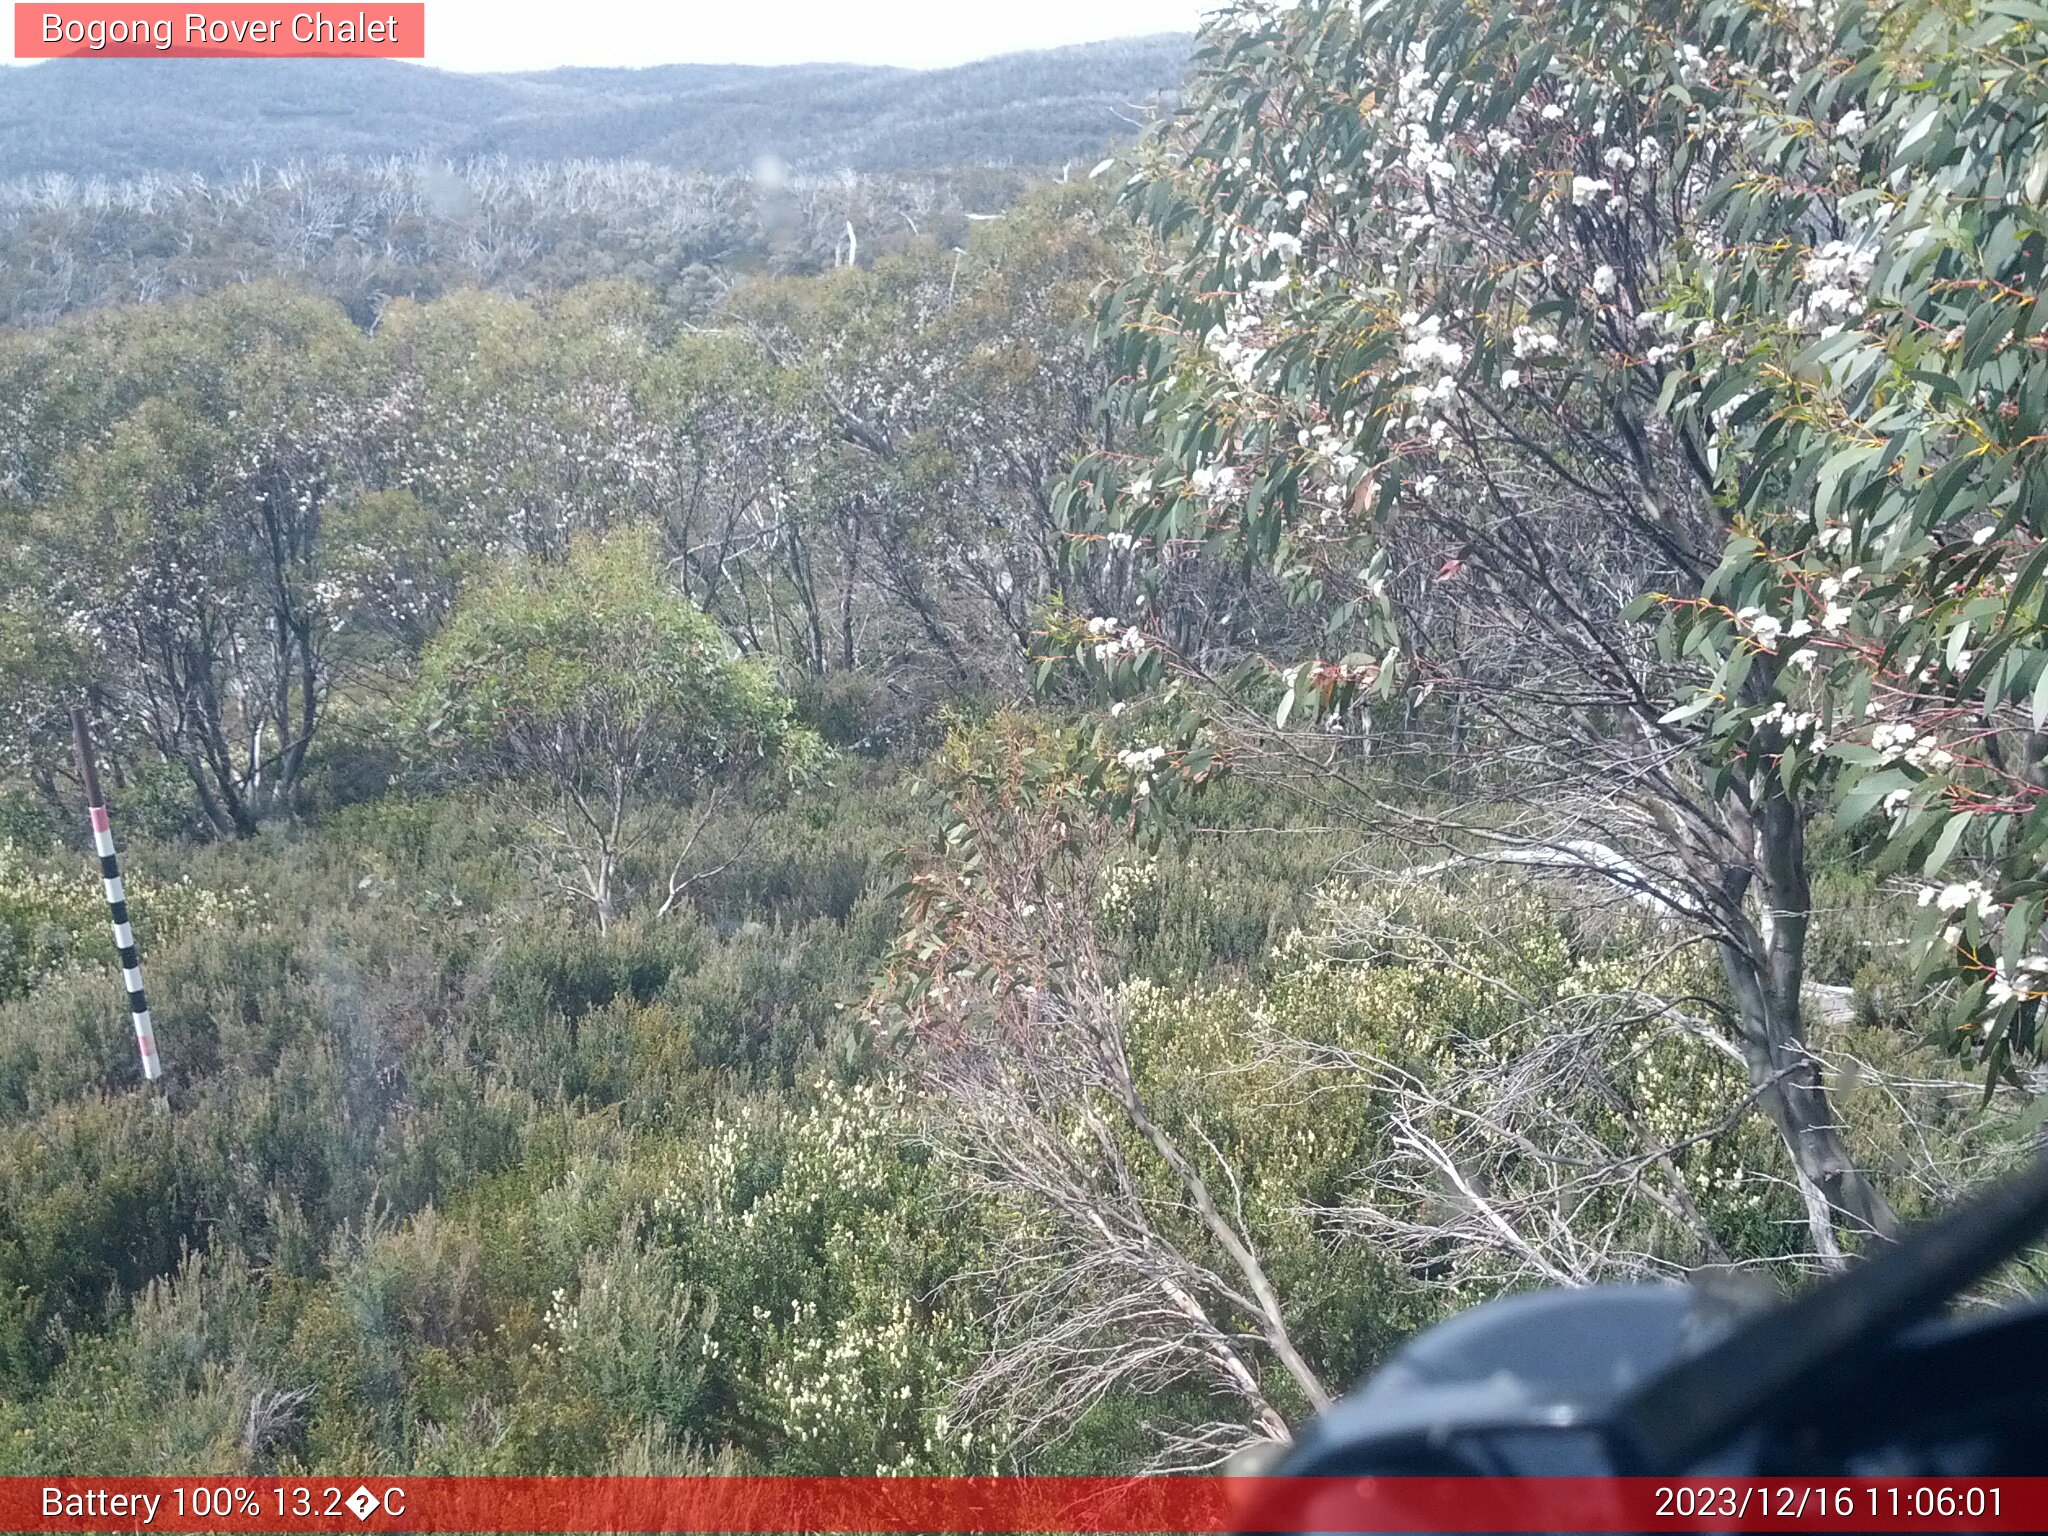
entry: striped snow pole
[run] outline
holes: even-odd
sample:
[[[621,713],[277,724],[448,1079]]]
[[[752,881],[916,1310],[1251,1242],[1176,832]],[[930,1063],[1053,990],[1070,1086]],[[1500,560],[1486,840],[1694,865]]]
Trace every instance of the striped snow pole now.
[[[78,708],[71,711],[78,768],[87,795],[89,818],[111,920],[113,934],[126,988],[143,1075],[149,1082],[159,1079],[163,1073],[146,998],[134,935],[129,919],[124,888],[84,712]]]

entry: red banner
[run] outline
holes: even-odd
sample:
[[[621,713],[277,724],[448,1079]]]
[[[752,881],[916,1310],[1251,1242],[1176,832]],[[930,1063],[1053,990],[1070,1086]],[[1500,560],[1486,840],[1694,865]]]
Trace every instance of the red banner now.
[[[418,59],[425,57],[425,4],[375,4],[363,7],[233,3],[184,6],[161,4],[16,4],[14,8],[14,51],[17,58],[205,58],[372,57]]]
[[[2048,1531],[2048,1479],[1745,1479],[1405,1478],[1369,1479],[1139,1478],[365,1478],[0,1479],[0,1531],[567,1533],[957,1532],[1004,1536],[1014,1533],[1217,1533],[1243,1530],[1309,1532]]]

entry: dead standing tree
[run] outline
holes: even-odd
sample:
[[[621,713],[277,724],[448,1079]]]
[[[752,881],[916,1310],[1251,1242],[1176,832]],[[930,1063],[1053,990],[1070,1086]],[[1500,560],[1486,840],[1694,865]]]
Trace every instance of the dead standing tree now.
[[[1123,1029],[1120,1003],[1093,929],[1091,889],[1102,847],[1071,801],[1019,778],[964,797],[944,861],[909,884],[910,920],[883,1012],[899,1028],[932,1107],[935,1144],[1018,1214],[1022,1236],[999,1262],[994,1350],[962,1388],[967,1410],[1027,1441],[1057,1440],[1111,1393],[1194,1389],[1216,1417],[1159,1425],[1159,1466],[1212,1466],[1249,1443],[1288,1439],[1291,1415],[1328,1404],[1330,1392],[1291,1334],[1288,1307],[1269,1273],[1227,1157],[1207,1138],[1179,1127],[1153,1105]]]

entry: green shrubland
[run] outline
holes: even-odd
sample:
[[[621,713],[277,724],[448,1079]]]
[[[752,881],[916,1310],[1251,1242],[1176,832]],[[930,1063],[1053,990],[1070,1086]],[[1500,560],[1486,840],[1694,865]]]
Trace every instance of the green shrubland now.
[[[823,1472],[1097,1468],[1151,1455],[1157,1421],[1203,1411],[1189,1385],[1124,1383],[1057,1434],[1016,1435],[1022,1408],[956,1400],[994,1350],[1014,1343],[1020,1254],[1050,1264],[1043,1210],[963,1158],[923,1102],[915,1049],[870,1002],[901,927],[904,856],[923,868],[962,789],[951,759],[840,757],[800,791],[764,785],[722,807],[695,847],[710,877],[667,917],[628,911],[606,931],[532,872],[520,806],[487,790],[391,791],[250,841],[129,840],[160,1034],[173,1073],[160,1092],[136,1087],[119,991],[97,942],[91,869],[74,851],[15,859],[7,899],[76,921],[78,950],[0,1007],[0,1283],[6,1470],[556,1472],[744,1467]],[[1341,1387],[1415,1326],[1530,1276],[1511,1261],[1444,1243],[1434,1261],[1390,1235],[1443,1193],[1396,1172],[1394,1073],[1472,1095],[1590,1000],[1654,985],[1709,1011],[1716,980],[1644,919],[1583,914],[1520,876],[1462,889],[1430,881],[1396,896],[1334,870],[1336,845],[1311,812],[1242,785],[1203,802],[1181,835],[1149,851],[1097,830],[1099,870],[1073,898],[1101,943],[1146,1103],[1235,1194],[1317,1373]],[[1798,1253],[1802,1218],[1769,1128],[1741,1106],[1741,1071],[1668,1021],[1647,1020],[1611,1039],[1610,1084],[1675,1155],[1724,1260],[1755,1263]],[[1846,873],[1830,889],[1857,922],[1826,974],[1856,985],[1859,1012],[1830,1042],[1877,1065],[1842,1094],[1859,1140],[1911,1181],[1925,1140],[1955,1150],[1994,1134],[1966,1084],[1947,1097],[1921,1086],[1904,1122],[1887,1085],[1917,1052],[1869,991],[1887,964],[1871,897]],[[1703,1260],[1684,1224],[1639,1201],[1629,1245],[1674,1272]],[[1559,1107],[1615,1147],[1627,1132],[1577,1099]],[[1000,725],[961,727],[959,752],[1000,752]],[[1150,1198],[1173,1207],[1172,1180],[1152,1166]]]

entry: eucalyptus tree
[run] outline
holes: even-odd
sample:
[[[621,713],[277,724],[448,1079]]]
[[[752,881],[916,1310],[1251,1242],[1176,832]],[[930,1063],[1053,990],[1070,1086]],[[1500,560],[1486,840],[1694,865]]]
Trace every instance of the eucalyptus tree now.
[[[653,297],[626,284],[600,282],[539,306],[481,293],[457,294],[427,305],[397,304],[385,315],[375,339],[394,376],[387,405],[396,485],[410,492],[463,543],[489,556],[520,552],[558,557],[576,532],[603,532],[615,520],[648,515],[665,500],[672,463],[646,400],[647,380],[660,339]]]
[[[1845,1144],[1801,1010],[1812,899],[1805,837],[1814,794],[1774,758],[1716,755],[1706,712],[1689,706],[1698,658],[1624,616],[1646,594],[1706,598],[1738,515],[1721,490],[1718,434],[1732,419],[1725,393],[1677,422],[1662,411],[1705,345],[1673,300],[1680,262],[1743,158],[1760,96],[1798,77],[1827,47],[1828,19],[1721,0],[1643,5],[1561,0],[1504,10],[1312,0],[1295,8],[1242,4],[1205,33],[1190,114],[1149,148],[1127,188],[1127,202],[1158,238],[1152,260],[1108,302],[1104,329],[1118,351],[1120,413],[1150,446],[1094,457],[1066,485],[1061,505],[1080,538],[1125,550],[1150,568],[1150,608],[1075,620],[1062,632],[1076,659],[1117,688],[1171,673],[1208,711],[1187,711],[1117,794],[1142,820],[1221,759],[1304,774],[1326,806],[1426,851],[1410,868],[1486,859],[1541,865],[1657,913],[1715,947],[1727,985],[1726,1036],[1786,1148],[1818,1254],[1839,1258],[1842,1233],[1889,1234],[1892,1209]],[[1224,630],[1192,649],[1163,620],[1177,572],[1202,562],[1268,572],[1317,624],[1307,634]],[[1760,705],[1776,687],[1782,659],[1755,653],[1724,691]],[[1402,764],[1404,791],[1384,794],[1387,759]]]
[[[621,908],[621,868],[660,826],[648,812],[660,801],[686,802],[700,790],[757,763],[783,764],[807,746],[764,667],[735,657],[723,633],[665,580],[658,541],[644,529],[626,528],[602,539],[582,534],[556,562],[514,558],[471,585],[423,657],[409,713],[419,739],[430,748],[451,751],[460,767],[524,797],[560,885],[588,904],[601,932]]]
[[[340,639],[343,618],[323,565],[322,527],[335,502],[356,494],[369,474],[359,416],[374,392],[364,339],[330,306],[261,287],[189,305],[111,313],[19,345],[29,441],[20,446],[0,506],[15,537],[9,556],[30,629],[42,637],[21,654],[67,654],[74,669],[63,690],[108,716],[114,745],[148,748],[185,770],[207,818],[219,831],[245,835],[268,806],[291,807],[347,652]]]
[[[1841,819],[1882,853],[1883,867],[1917,872],[1924,969],[1952,999],[1941,1037],[2007,1078],[2040,1052],[2048,953],[2041,931],[2048,894],[2048,640],[2041,594],[2048,569],[2048,302],[2041,287],[2048,264],[2048,9],[2028,3],[1941,6],[1914,2],[1841,7],[1831,29],[1805,28],[1806,50],[1784,77],[1744,82],[1745,134],[1709,239],[1686,269],[1670,309],[1672,331],[1690,342],[1685,373],[1671,382],[1679,419],[1710,448],[1715,488],[1737,529],[1709,586],[1663,599],[1673,648],[1700,663],[1701,687],[1684,709],[1709,727],[1720,773],[1775,773],[1789,797],[1838,792]]]
[[[921,673],[938,685],[1016,686],[1042,610],[1066,584],[1064,536],[1051,507],[1049,484],[1077,455],[1102,441],[1092,403],[1108,380],[1088,336],[1090,295],[1117,266],[1129,235],[1096,194],[1070,188],[1032,199],[951,251],[921,240],[873,264],[808,279],[760,283],[736,289],[720,319],[747,338],[779,377],[781,398],[797,410],[786,431],[756,451],[783,496],[778,545],[812,670],[851,670],[870,663]]]

